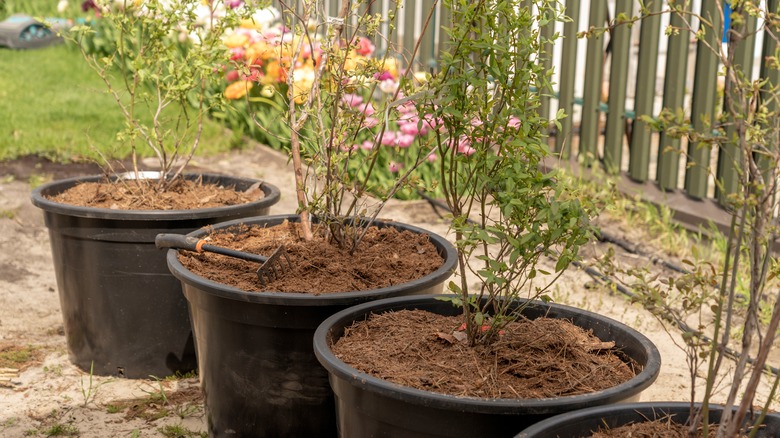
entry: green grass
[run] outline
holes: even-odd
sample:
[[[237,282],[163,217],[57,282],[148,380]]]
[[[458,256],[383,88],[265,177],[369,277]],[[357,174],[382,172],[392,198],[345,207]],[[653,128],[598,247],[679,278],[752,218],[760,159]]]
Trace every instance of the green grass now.
[[[76,48],[61,44],[56,46],[33,50],[17,51],[0,48],[0,146],[0,160],[7,160],[26,155],[39,155],[58,161],[100,161],[101,154],[111,158],[121,158],[130,155],[130,145],[120,146],[116,140],[116,133],[123,129],[125,122],[115,101],[107,94],[102,80],[88,65]],[[15,12],[25,13],[35,16],[57,16],[55,9],[57,2],[53,0],[29,0],[22,1],[0,0],[0,20]],[[235,142],[230,134],[226,134],[222,126],[214,122],[207,122],[198,151],[200,156],[229,150]],[[70,9],[66,13],[76,17],[81,1],[71,1]],[[142,155],[151,156],[151,151],[142,150]]]

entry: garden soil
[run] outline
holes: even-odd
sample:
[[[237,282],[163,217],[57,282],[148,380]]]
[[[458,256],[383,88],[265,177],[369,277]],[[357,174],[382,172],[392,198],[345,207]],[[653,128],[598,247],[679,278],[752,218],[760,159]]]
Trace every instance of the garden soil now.
[[[206,432],[206,420],[196,378],[166,379],[164,375],[137,380],[93,376],[69,363],[47,230],[44,225],[42,212],[30,204],[31,182],[100,173],[97,167],[82,164],[56,165],[32,159],[0,164],[0,437],[45,436],[55,432],[77,434],[82,437],[148,437],[177,436],[172,431]],[[551,294],[555,301],[595,311],[628,324],[648,336],[661,350],[663,365],[657,382],[642,394],[642,400],[688,400],[690,388],[685,356],[675,344],[681,340],[678,332],[667,333],[649,313],[601,287],[585,287],[594,281],[582,271],[572,268],[558,282]],[[282,189],[281,201],[271,209],[273,214],[295,212],[294,184],[286,156],[261,146],[254,146],[224,155],[195,159],[193,164],[199,170],[264,179]],[[446,221],[424,201],[390,201],[381,217],[413,224],[450,238]],[[607,231],[638,244],[652,240],[611,220]],[[602,253],[607,250],[602,244],[593,244],[586,253]],[[760,396],[766,396],[769,388],[761,387]],[[546,260],[549,271],[555,262]]]

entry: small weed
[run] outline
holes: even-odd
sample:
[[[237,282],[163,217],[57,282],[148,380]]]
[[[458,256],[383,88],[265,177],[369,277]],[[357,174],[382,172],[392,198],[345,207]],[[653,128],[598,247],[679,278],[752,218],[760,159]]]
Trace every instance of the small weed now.
[[[88,378],[88,384],[85,388],[84,378],[82,375],[81,382],[81,390],[83,397],[84,402],[82,406],[86,407],[90,401],[94,401],[94,399],[97,394],[98,389],[103,385],[112,381],[110,379],[100,383],[96,384],[93,380],[94,375],[93,372],[94,363],[91,363],[90,370]]]
[[[175,374],[167,376],[162,380],[166,381],[176,381],[186,379],[194,378],[198,376],[197,372],[198,371],[194,370],[183,374],[181,372],[177,371]]]
[[[19,418],[17,417],[11,417],[3,422],[2,427],[4,428],[8,428],[13,426],[19,422]]]
[[[15,217],[16,213],[14,210],[0,210],[0,217],[6,218],[8,219],[12,219]]]
[[[106,412],[110,414],[113,414],[121,412],[123,408],[121,406],[114,404],[109,404],[107,405],[106,406]]]
[[[33,189],[51,180],[51,177],[47,175],[39,174],[32,174],[29,178],[28,182],[31,188]]]
[[[184,419],[190,417],[200,416],[202,412],[202,407],[197,404],[182,404],[174,407],[173,411],[179,418]]]
[[[27,346],[6,345],[8,346],[0,346],[0,368],[11,368],[22,369],[39,360],[43,354],[38,347],[28,345]]]
[[[62,376],[63,374],[62,366],[60,365],[56,365],[51,367],[45,366],[44,365],[43,371],[48,374],[52,374],[56,376]]]
[[[131,432],[130,437],[131,438],[139,438],[140,436],[140,431],[139,429],[135,429]]]
[[[202,394],[199,388],[193,387],[183,389],[167,394],[164,391],[160,380],[160,389],[153,391],[144,391],[149,395],[143,398],[117,401],[113,403],[114,408],[121,410],[128,409],[124,417],[128,420],[136,418],[141,418],[148,421],[153,421],[167,416],[173,413],[181,418],[198,415],[202,410]]]
[[[189,429],[180,425],[167,425],[157,429],[161,434],[167,438],[207,438],[208,434],[205,432],[196,432]]]
[[[63,436],[76,436],[79,434],[79,430],[75,426],[71,424],[62,424],[58,423],[51,426],[43,431],[41,432],[48,437]]]
[[[24,431],[23,435],[26,436],[34,436],[38,435],[39,431],[36,429],[29,429],[25,431]]]

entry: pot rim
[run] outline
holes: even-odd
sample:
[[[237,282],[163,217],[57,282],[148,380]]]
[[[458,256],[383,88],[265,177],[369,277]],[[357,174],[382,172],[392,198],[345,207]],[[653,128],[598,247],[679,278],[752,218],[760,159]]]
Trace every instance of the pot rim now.
[[[524,438],[545,432],[549,428],[562,423],[569,423],[592,418],[604,418],[626,412],[632,413],[637,412],[642,416],[649,411],[667,411],[664,413],[671,413],[680,411],[687,412],[690,407],[691,403],[686,401],[648,401],[642,402],[596,406],[563,413],[550,417],[530,426],[519,433],[515,438]],[[724,406],[721,404],[710,403],[710,410],[722,411]],[[780,414],[771,412],[766,414],[768,418],[776,418],[780,423]],[[702,407],[702,403],[698,402],[693,404],[698,408]]]
[[[218,215],[223,215],[226,210],[242,211],[247,210],[254,210],[276,204],[280,198],[280,190],[275,186],[265,181],[252,178],[232,176],[213,173],[187,173],[182,175],[187,179],[201,178],[205,181],[212,181],[231,180],[236,182],[261,182],[261,188],[266,196],[258,200],[248,203],[226,206],[194,209],[162,210],[118,210],[103,208],[78,206],[51,201],[47,196],[57,194],[82,182],[93,182],[103,180],[106,176],[100,175],[79,176],[52,181],[35,188],[31,193],[31,200],[33,204],[46,212],[71,216],[98,219],[160,221],[198,219],[203,219]],[[119,176],[115,175],[111,179],[115,179]]]
[[[564,405],[569,409],[577,409],[587,407],[597,402],[604,403],[622,400],[637,394],[651,385],[660,373],[661,358],[659,350],[646,336],[634,329],[620,322],[592,312],[561,304],[547,303],[537,300],[521,300],[570,313],[578,313],[604,322],[626,332],[638,341],[647,354],[647,360],[641,372],[628,381],[610,388],[586,394],[548,398],[526,399],[503,399],[454,396],[411,388],[377,378],[353,368],[335,356],[330,348],[329,341],[331,329],[336,325],[346,321],[353,321],[368,314],[404,308],[454,295],[403,296],[370,302],[348,308],[333,315],[320,324],[314,335],[314,351],[320,363],[331,373],[367,391],[391,398],[421,405],[464,412],[478,412],[496,414],[518,414],[518,410],[532,414],[553,413],[555,408]]]
[[[416,226],[398,222],[376,220],[375,225],[394,226],[420,234],[427,234],[436,247],[443,252],[444,263],[432,273],[417,279],[396,285],[363,291],[350,291],[315,295],[304,293],[278,292],[249,292],[204,278],[193,273],[181,264],[177,256],[178,250],[172,249],[168,251],[167,260],[170,271],[181,281],[214,296],[245,302],[289,306],[305,305],[316,306],[350,305],[366,301],[368,299],[379,299],[396,294],[399,289],[410,289],[421,290],[442,282],[451,275],[454,270],[457,259],[456,251],[453,245],[443,237],[437,234]],[[214,229],[227,228],[241,224],[264,224],[275,225],[287,220],[300,218],[295,214],[284,214],[243,218],[216,224],[209,228]],[[200,237],[208,232],[204,228],[187,234],[192,237]]]

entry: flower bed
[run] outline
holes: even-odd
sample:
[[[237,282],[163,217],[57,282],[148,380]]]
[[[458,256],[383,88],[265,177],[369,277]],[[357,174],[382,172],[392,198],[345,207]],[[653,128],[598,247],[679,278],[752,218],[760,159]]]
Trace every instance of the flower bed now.
[[[366,189],[381,197],[389,192],[401,174],[414,168],[413,176],[405,187],[395,193],[395,197],[406,199],[417,197],[418,189],[437,195],[435,167],[438,158],[430,140],[437,125],[435,120],[420,113],[413,100],[404,97],[427,79],[424,73],[404,76],[398,59],[388,56],[379,56],[370,38],[360,37],[349,43],[343,41],[343,70],[352,73],[351,81],[354,85],[348,95],[324,97],[338,100],[343,114],[362,126],[357,136],[342,141],[336,146],[343,152],[348,171],[354,177],[364,178],[369,173]],[[211,115],[233,131],[237,139],[245,135],[276,149],[286,150],[290,144],[290,123],[285,118],[290,102],[300,105],[306,101],[323,57],[321,27],[313,26],[309,35],[295,36],[281,23],[281,12],[271,7],[254,10],[246,9],[242,25],[224,35],[225,63],[214,67],[215,75],[220,75],[211,90],[213,99],[228,99],[228,104],[220,111],[212,111]],[[89,51],[110,54],[115,46],[114,33],[99,19],[101,7],[120,7],[123,2],[106,3],[99,7],[93,1],[84,4],[96,11],[96,19],[91,22],[95,32],[88,41],[82,41]],[[193,12],[202,24],[202,31],[207,33],[226,8],[250,8],[243,0],[225,0],[217,6],[208,2],[194,3]],[[172,35],[172,40],[183,47],[198,43],[198,33]],[[468,157],[474,149],[465,142],[455,142],[458,152]],[[145,10],[143,3],[128,7],[132,14]],[[309,145],[309,154],[316,154],[318,145]],[[325,123],[329,123],[327,114],[316,117]]]

